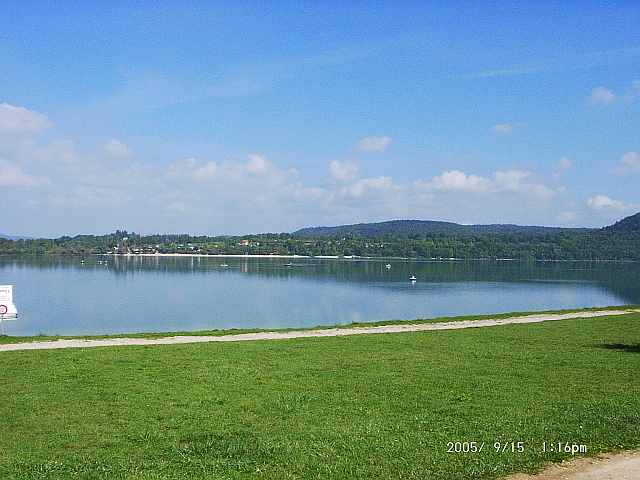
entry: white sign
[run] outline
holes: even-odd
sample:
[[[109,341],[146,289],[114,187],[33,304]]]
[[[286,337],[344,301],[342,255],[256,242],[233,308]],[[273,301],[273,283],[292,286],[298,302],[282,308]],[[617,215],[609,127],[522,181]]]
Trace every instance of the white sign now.
[[[0,318],[3,319],[15,318],[17,315],[17,311],[16,307],[13,302],[13,285],[0,285]]]

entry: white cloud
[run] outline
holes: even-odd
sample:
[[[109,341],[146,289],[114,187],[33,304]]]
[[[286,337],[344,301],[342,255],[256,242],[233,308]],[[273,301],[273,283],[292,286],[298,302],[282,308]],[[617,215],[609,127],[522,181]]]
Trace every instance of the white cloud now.
[[[104,148],[107,154],[115,158],[127,158],[132,156],[132,152],[130,148],[126,144],[116,139],[112,139],[105,144]]]
[[[195,169],[192,174],[194,180],[199,181],[205,181],[213,179],[216,175],[218,171],[218,167],[216,163],[217,162],[209,161],[202,166]]]
[[[609,210],[620,211],[627,210],[630,206],[621,201],[615,200],[607,196],[603,195],[595,195],[587,200],[588,207],[594,210],[599,211],[604,211]]]
[[[185,181],[195,183],[215,183],[219,186],[227,186],[235,184],[235,190],[241,186],[252,185],[256,193],[277,185],[281,185],[287,181],[291,181],[299,174],[295,169],[285,170],[278,168],[260,154],[249,154],[246,162],[231,161],[220,163],[213,161],[204,161],[194,158],[187,158],[170,163],[163,176],[170,181]]]
[[[258,154],[251,154],[247,156],[249,159],[246,165],[246,169],[249,173],[260,176],[260,175],[264,175],[270,170],[271,166],[269,162],[262,156]]]
[[[211,181],[215,179],[219,170],[217,163],[212,161],[202,163],[198,160],[194,158],[188,158],[171,163],[167,170],[167,177],[175,179],[185,179],[199,183]]]
[[[80,230],[102,232],[125,226],[145,231],[182,231],[212,233],[230,233],[290,230],[301,225],[406,218],[427,218],[499,222],[541,222],[558,212],[577,208],[543,201],[561,192],[558,187],[549,188],[530,171],[513,169],[480,175],[453,168],[422,180],[401,182],[387,175],[359,178],[357,162],[330,162],[325,178],[307,181],[296,170],[286,168],[257,152],[240,159],[185,158],[166,165],[159,162],[147,161],[136,151],[136,161],[122,162],[114,169],[113,157],[131,151],[130,147],[110,142],[112,149],[103,144],[80,148],[71,140],[49,142],[11,134],[1,139],[0,184],[25,187],[48,186],[29,190],[29,202],[19,203],[5,218],[5,222],[12,230],[28,232],[36,227],[40,234],[62,234]]]
[[[313,201],[320,201],[325,199],[327,192],[324,188],[318,187],[307,187],[302,184],[298,182],[288,186],[287,190],[287,194],[289,194],[297,201],[304,201],[308,200]]]
[[[531,172],[520,170],[495,171],[491,178],[470,174],[457,170],[445,171],[440,175],[426,181],[418,180],[413,184],[419,189],[429,191],[452,192],[483,194],[495,194],[509,192],[545,199],[552,197],[558,192],[544,185],[527,181],[531,176]]]
[[[510,170],[508,171],[498,171],[494,173],[494,180],[495,188],[499,191],[517,191],[522,189],[523,184],[523,180],[530,176],[531,172],[520,170]]]
[[[207,188],[214,186],[217,195],[227,195],[231,198],[241,194],[248,195],[253,198],[270,194],[270,189],[275,189],[274,196],[295,190],[300,191],[296,178],[299,173],[294,169],[284,170],[275,165],[259,154],[249,154],[246,162],[234,161],[228,161],[220,163],[213,161],[204,161],[194,158],[188,158],[171,163],[167,168],[162,177],[173,183],[175,189],[180,185],[186,192],[200,185]],[[297,183],[298,187],[294,188]]]
[[[514,126],[510,123],[504,123],[500,124],[497,124],[492,127],[492,131],[495,133],[500,134],[510,134],[513,130]]]
[[[476,79],[492,78],[497,77],[512,76],[527,75],[537,73],[543,71],[547,67],[539,66],[517,66],[512,68],[487,70],[475,72],[469,74],[463,75],[463,78]]]
[[[184,159],[178,160],[169,165],[167,172],[167,176],[174,178],[185,177],[189,177],[198,163],[198,159],[191,157]]]
[[[523,187],[523,191],[527,194],[538,198],[548,200],[555,196],[557,193],[561,193],[565,191],[564,189],[560,189],[557,191],[550,188],[545,185],[541,184],[533,184],[531,185],[527,185]]]
[[[353,180],[357,175],[359,169],[357,164],[350,162],[331,161],[329,164],[329,172],[332,178],[338,181],[343,182]]]
[[[445,171],[439,176],[434,177],[430,182],[434,190],[448,192],[485,192],[490,190],[491,186],[491,180],[475,175],[469,175],[459,170]]]
[[[81,158],[76,149],[76,146],[74,142],[69,140],[56,140],[32,152],[32,156],[42,162],[58,164],[72,164],[80,162]]]
[[[587,67],[590,68],[608,65],[623,58],[636,57],[640,49],[636,46],[632,47],[597,51],[584,53],[577,55],[572,58],[554,59],[544,59],[535,63],[531,63],[516,65],[505,68],[488,69],[467,74],[462,76],[462,78],[478,79],[509,76],[528,75],[544,72],[555,72],[559,73],[568,70],[574,70]]]
[[[357,148],[362,151],[366,151],[381,152],[386,150],[390,146],[392,142],[392,138],[387,136],[380,136],[378,137],[365,137],[360,140],[357,145]]]
[[[593,89],[590,95],[589,100],[592,105],[610,105],[615,101],[616,97],[613,91],[603,86],[600,86]]]
[[[35,187],[48,184],[49,182],[48,178],[34,176],[26,173],[18,166],[10,163],[6,160],[0,159],[0,186],[5,187]]]
[[[13,134],[36,133],[52,126],[52,122],[48,119],[46,115],[17,106],[14,106],[7,103],[0,103],[0,134]]]
[[[568,170],[572,168],[573,164],[572,160],[566,157],[563,157],[554,164],[553,169],[553,178],[558,179],[564,175]]]
[[[343,188],[342,193],[355,198],[360,198],[375,192],[382,192],[391,190],[395,188],[392,178],[387,176],[382,176],[380,177],[360,179],[348,187]]]
[[[518,201],[506,202],[500,194],[508,192],[530,202],[531,210],[536,212],[541,198],[556,193],[535,182],[530,172],[515,170],[496,172],[485,177],[453,169],[423,181],[398,183],[390,176],[357,177],[357,165],[348,161],[331,163],[323,184],[303,182],[296,170],[283,168],[257,152],[238,160],[221,160],[185,158],[163,166],[142,160],[124,163],[119,169],[103,159],[108,158],[103,145],[90,152],[76,150],[72,142],[44,143],[27,142],[18,156],[6,158],[25,170],[0,169],[2,182],[14,185],[34,186],[46,184],[45,176],[54,180],[49,187],[30,190],[30,197],[41,213],[39,226],[45,234],[59,234],[80,229],[100,232],[125,225],[148,231],[156,230],[225,233],[289,230],[302,225],[349,222],[355,219],[424,218],[460,219],[459,215],[479,221],[489,219],[499,221],[518,220]],[[33,216],[26,205],[17,210],[25,218]],[[17,216],[12,222],[12,229],[25,230]],[[510,207],[514,212],[510,218],[505,213]],[[24,172],[38,172],[42,179]],[[69,219],[60,222],[60,214]]]
[[[640,153],[633,151],[631,151],[624,154],[620,159],[618,166],[615,171],[616,174],[622,175],[630,173],[640,173]]]

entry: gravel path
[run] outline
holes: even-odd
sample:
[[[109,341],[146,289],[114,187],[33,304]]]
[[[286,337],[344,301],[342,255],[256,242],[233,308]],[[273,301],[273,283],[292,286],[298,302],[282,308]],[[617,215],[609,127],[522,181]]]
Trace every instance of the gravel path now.
[[[617,454],[607,454],[592,458],[581,458],[559,464],[552,465],[540,473],[535,475],[518,474],[507,477],[503,480],[636,480],[640,479],[640,451],[634,451]]]
[[[99,347],[137,345],[159,345],[216,342],[224,342],[266,340],[277,340],[297,338],[344,336],[350,335],[394,333],[422,331],[449,330],[497,326],[501,325],[535,323],[550,321],[620,315],[639,312],[640,310],[604,310],[600,311],[589,311],[561,314],[539,314],[508,318],[427,323],[419,324],[406,324],[366,327],[340,328],[278,332],[264,332],[215,336],[176,336],[157,338],[114,338],[89,340],[79,339],[63,339],[52,341],[36,341],[27,343],[7,344],[0,345],[0,352],[4,351]]]

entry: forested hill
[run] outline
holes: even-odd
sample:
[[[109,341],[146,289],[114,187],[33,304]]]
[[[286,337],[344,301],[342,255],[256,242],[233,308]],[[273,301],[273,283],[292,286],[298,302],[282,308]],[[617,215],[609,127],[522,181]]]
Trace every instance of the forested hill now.
[[[213,255],[220,254],[247,255],[296,255],[350,257],[393,257],[439,259],[595,260],[629,260],[640,261],[640,215],[634,215],[606,228],[596,229],[576,229],[507,225],[463,225],[446,222],[400,220],[380,223],[304,229],[294,233],[259,234],[238,236],[142,235],[125,231],[117,231],[111,234],[98,236],[90,235],[66,236],[55,239],[33,239],[9,240],[0,238],[0,254],[73,254],[78,255],[101,254],[160,254],[169,253]]]
[[[604,229],[609,232],[620,233],[640,233],[640,213],[627,217],[621,220],[610,226]]]
[[[376,223],[366,223],[328,227],[311,227],[298,230],[292,235],[304,237],[312,237],[355,236],[371,238],[386,236],[400,236],[441,234],[464,235],[493,234],[516,234],[537,235],[578,232],[586,233],[591,229],[577,228],[566,228],[535,226],[523,226],[508,224],[474,225],[464,225],[450,222],[418,220],[393,220]]]

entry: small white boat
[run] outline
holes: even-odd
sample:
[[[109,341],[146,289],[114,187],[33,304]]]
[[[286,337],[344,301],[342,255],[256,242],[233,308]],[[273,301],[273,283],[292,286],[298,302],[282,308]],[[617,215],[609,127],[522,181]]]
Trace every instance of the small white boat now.
[[[290,262],[284,265],[287,267],[291,267],[294,265]]]
[[[391,269],[391,264],[387,264],[385,265],[386,269]]]
[[[225,264],[220,264],[220,267],[225,267],[225,268],[229,266],[228,264],[224,263]]]
[[[415,276],[413,274],[410,278],[410,281],[415,282],[417,280]]]

